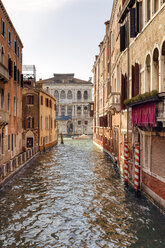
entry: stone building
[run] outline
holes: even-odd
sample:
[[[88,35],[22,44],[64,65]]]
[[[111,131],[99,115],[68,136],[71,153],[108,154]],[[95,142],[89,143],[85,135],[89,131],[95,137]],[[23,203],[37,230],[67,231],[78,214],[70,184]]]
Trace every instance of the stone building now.
[[[42,80],[40,80],[36,86],[33,76],[30,76],[29,81],[26,75],[24,78],[23,101],[23,108],[22,106],[23,114],[22,112],[23,118],[23,146],[25,150],[33,147],[38,146],[41,151],[51,147],[57,143],[56,117],[56,102],[55,98],[42,88]]]
[[[129,0],[114,0],[111,16],[109,21],[105,22],[106,28],[106,33],[103,42],[100,43],[100,52],[96,57],[93,69],[94,79],[94,141],[104,150],[109,153],[114,160],[119,166],[122,173],[124,169],[124,145],[128,143],[128,179],[131,184],[137,184],[139,189],[143,189],[148,194],[161,206],[165,207],[165,168],[164,161],[165,157],[164,153],[165,145],[165,123],[164,119],[165,113],[165,79],[165,14],[165,0],[145,0],[141,1]],[[139,157],[140,165],[137,171],[135,167],[137,158],[137,152],[135,155],[135,148],[138,143],[140,146]]]
[[[70,135],[91,134],[93,133],[93,106],[92,95],[93,85],[91,81],[86,81],[74,78],[74,74],[54,74],[54,77],[49,79],[43,80],[43,88],[49,90],[52,95],[56,98],[57,102],[57,118],[58,132],[66,135]]]
[[[0,2],[0,18],[1,24],[0,47],[0,165],[12,159],[16,156],[22,152],[22,86],[23,88],[21,72],[22,74],[22,50],[23,46],[19,36],[15,29],[9,16],[1,0]]]

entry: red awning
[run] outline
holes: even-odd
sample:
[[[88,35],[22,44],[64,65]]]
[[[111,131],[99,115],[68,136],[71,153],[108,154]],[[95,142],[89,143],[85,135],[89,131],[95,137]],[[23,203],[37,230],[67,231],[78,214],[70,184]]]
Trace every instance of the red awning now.
[[[142,105],[134,106],[132,108],[132,122],[133,126],[150,126],[155,127],[155,102],[151,102],[153,103],[147,103]]]

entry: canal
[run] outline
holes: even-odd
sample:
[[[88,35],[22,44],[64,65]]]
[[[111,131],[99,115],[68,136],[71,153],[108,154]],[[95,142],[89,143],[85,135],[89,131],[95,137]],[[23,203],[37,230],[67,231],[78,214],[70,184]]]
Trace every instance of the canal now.
[[[107,156],[101,152],[93,145],[92,140],[88,141],[68,140],[63,145],[59,145],[44,153],[27,168],[14,178],[0,193],[0,247],[14,248],[15,247],[50,248],[54,247],[71,248],[94,248],[101,247],[120,248],[118,247],[159,248],[165,248],[165,216],[154,206],[147,200],[143,198],[137,199],[132,192],[124,188],[123,181],[120,177]]]

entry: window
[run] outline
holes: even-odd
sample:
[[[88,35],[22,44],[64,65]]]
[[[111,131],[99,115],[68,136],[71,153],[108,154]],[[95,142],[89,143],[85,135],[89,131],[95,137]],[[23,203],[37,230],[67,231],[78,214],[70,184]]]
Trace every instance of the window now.
[[[5,48],[1,47],[1,63],[4,64],[4,49]]]
[[[1,17],[1,33],[3,36],[4,37],[5,37],[6,31],[6,25],[3,19]]]
[[[77,108],[78,111],[81,111],[81,107],[79,105]]]
[[[17,43],[18,42],[14,41],[14,51],[16,55],[17,53]]]
[[[11,33],[8,29],[8,43],[10,47],[11,45]]]
[[[21,52],[20,61],[22,65],[23,60],[23,56]]]
[[[10,113],[10,93],[8,93],[8,110]]]
[[[88,121],[85,121],[84,124],[87,125],[88,125]]]
[[[48,129],[48,117],[45,117],[45,129]]]
[[[10,150],[10,142],[11,144],[10,139],[10,135],[8,135],[8,150]]]
[[[34,128],[34,117],[28,117],[27,120],[27,128]]]
[[[78,91],[77,94],[77,99],[80,100],[81,98],[81,91]]]
[[[61,116],[65,116],[65,106],[61,106]]]
[[[43,117],[41,115],[41,129],[43,129]]]
[[[1,89],[1,109],[5,108],[4,107],[4,89]]]
[[[43,96],[41,96],[41,105],[43,105]]]
[[[67,113],[69,116],[72,116],[72,106],[68,106]]]
[[[45,104],[48,108],[49,106],[49,99],[47,97],[45,100]]]
[[[60,115],[59,114],[59,106],[57,106],[56,109],[56,116]]]
[[[81,121],[78,121],[78,125],[81,125]]]
[[[17,48],[17,55],[19,59],[19,52],[20,54],[19,49],[19,45]]]
[[[154,13],[156,13],[158,11],[159,7],[159,0],[154,0]]]
[[[66,97],[65,92],[66,91],[62,90],[60,96],[61,99],[65,99]]]
[[[17,78],[17,68],[14,62],[14,79],[16,82]]]
[[[55,89],[54,96],[56,99],[59,99],[59,92],[56,90]]]
[[[73,91],[69,90],[67,96],[68,99],[72,99],[72,92]]]
[[[147,22],[150,20],[151,16],[151,0],[147,0]]]
[[[84,110],[87,111],[88,109],[88,107],[86,106],[84,106]]]
[[[84,99],[87,100],[88,98],[88,91],[84,91]]]
[[[12,76],[12,64],[13,64],[11,59],[8,55],[8,64],[9,76],[13,77]]]
[[[52,108],[52,101],[50,99],[50,108]]]
[[[28,95],[26,99],[26,103],[30,105],[31,103],[31,105],[34,104],[34,96],[32,95]]]

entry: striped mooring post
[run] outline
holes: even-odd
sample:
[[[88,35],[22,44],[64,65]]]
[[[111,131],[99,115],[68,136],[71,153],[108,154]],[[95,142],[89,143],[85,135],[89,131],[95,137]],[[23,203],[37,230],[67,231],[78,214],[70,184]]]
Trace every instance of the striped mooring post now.
[[[126,186],[128,183],[128,143],[126,140],[124,143],[124,179]]]
[[[140,178],[139,175],[139,163],[140,147],[139,142],[136,142],[135,145],[135,166],[134,181],[134,188],[136,193],[138,193],[140,184],[139,183]]]

